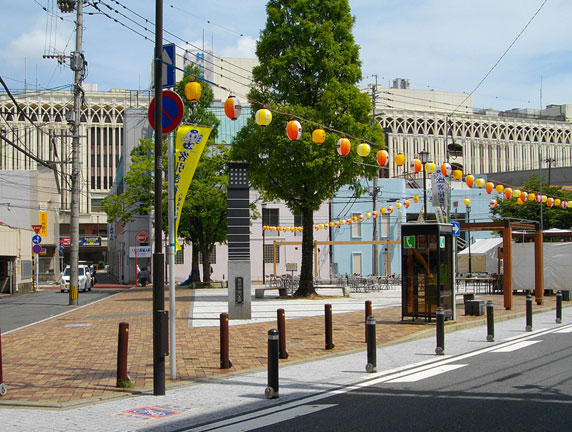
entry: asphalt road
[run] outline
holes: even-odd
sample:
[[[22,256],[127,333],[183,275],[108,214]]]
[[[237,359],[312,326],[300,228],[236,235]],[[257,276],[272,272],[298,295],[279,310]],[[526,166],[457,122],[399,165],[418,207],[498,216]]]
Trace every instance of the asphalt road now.
[[[428,430],[483,431],[513,431],[570,430],[572,421],[572,324],[523,336],[490,347],[451,357],[386,375],[332,392],[325,393],[291,404],[279,405],[270,410],[251,413],[245,418],[225,421],[225,426],[212,428],[204,427],[199,430],[234,431],[250,430],[261,431],[424,431]]]
[[[78,307],[69,305],[69,293],[62,293],[58,290],[51,290],[41,291],[33,293],[0,298],[0,328],[3,333],[67,312]],[[119,290],[109,289],[93,289],[92,291],[84,292],[80,292],[78,296],[79,306],[94,302],[114,294]]]

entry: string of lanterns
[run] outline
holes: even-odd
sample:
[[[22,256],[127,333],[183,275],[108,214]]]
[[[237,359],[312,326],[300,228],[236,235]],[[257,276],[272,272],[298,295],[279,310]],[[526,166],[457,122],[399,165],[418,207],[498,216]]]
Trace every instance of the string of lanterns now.
[[[484,178],[475,176],[469,173],[465,177],[465,183],[470,187],[484,188],[488,195],[495,191],[506,199],[515,198],[518,205],[523,205],[526,201],[544,203],[549,207],[572,208],[572,200],[566,200],[559,198],[554,198],[532,192],[521,191],[517,189],[513,190],[501,184],[496,185],[492,182],[487,182]],[[225,115],[232,120],[236,120],[240,117],[242,109],[239,99],[231,94],[224,103]],[[185,86],[185,96],[192,102],[197,102],[201,95],[202,87],[198,81],[189,81]],[[432,162],[422,163],[421,159],[415,158],[410,162],[410,169],[417,174],[423,170],[428,174],[435,173],[437,166]],[[287,122],[286,133],[289,139],[293,141],[300,139],[302,135],[302,126],[299,120],[294,119]],[[440,173],[445,177],[450,177],[461,182],[464,174],[462,170],[454,168],[446,162],[440,165]],[[262,127],[268,126],[272,121],[272,111],[267,108],[261,108],[255,112],[255,122]],[[338,139],[336,147],[337,153],[344,158],[351,152],[351,141],[346,136]],[[317,128],[312,131],[312,139],[315,144],[320,145],[325,142],[326,136],[325,129]],[[381,148],[376,155],[376,160],[379,166],[386,166],[389,161],[389,153]],[[366,142],[361,142],[356,148],[357,154],[362,157],[368,157],[371,152],[371,146]],[[397,153],[394,159],[395,166],[405,166],[406,158],[404,153]],[[497,207],[499,202],[495,199],[491,199],[488,206],[492,209]],[[388,209],[381,208],[380,213],[393,212],[393,206]],[[337,226],[345,224],[338,221],[329,223]],[[405,209],[409,207],[409,199],[404,202]],[[419,197],[414,196],[413,201],[418,203]],[[350,225],[351,219],[347,219]],[[400,206],[400,202],[395,204]]]

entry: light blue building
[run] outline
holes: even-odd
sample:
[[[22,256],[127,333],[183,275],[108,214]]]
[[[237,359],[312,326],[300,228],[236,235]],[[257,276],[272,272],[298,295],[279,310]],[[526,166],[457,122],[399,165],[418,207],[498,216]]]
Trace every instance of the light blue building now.
[[[364,185],[369,191],[357,199],[349,188],[343,188],[331,202],[331,219],[337,224],[331,230],[331,240],[345,243],[332,245],[332,273],[369,275],[374,273],[374,246],[370,244],[346,243],[360,241],[372,241],[374,237],[374,224],[377,224],[377,238],[386,242],[378,246],[377,257],[378,275],[401,274],[401,223],[421,221],[423,214],[424,191],[422,187],[408,187],[408,179],[379,179],[376,192],[372,183],[364,180]],[[467,222],[492,222],[490,204],[492,199],[499,199],[495,190],[489,195],[484,188],[469,187],[462,181],[453,181],[450,196],[450,213],[452,221]],[[490,230],[470,233],[462,233],[456,247],[459,251],[468,245],[469,236],[472,243],[479,238],[489,238],[494,236]],[[427,215],[429,220],[435,220],[435,210],[431,202],[431,189],[430,184],[427,188]],[[377,192],[377,208],[374,210],[374,196]],[[469,208],[465,204],[465,198],[470,199]],[[374,211],[379,213],[376,219]],[[352,223],[348,224],[348,219],[352,219]],[[406,200],[409,205],[406,209]],[[381,209],[385,209],[383,215]]]

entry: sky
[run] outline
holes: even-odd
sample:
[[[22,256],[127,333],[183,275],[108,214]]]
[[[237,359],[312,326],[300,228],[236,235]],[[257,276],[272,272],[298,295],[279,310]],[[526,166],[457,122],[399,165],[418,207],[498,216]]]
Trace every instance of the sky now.
[[[395,77],[408,79],[412,89],[473,93],[473,107],[501,110],[516,108],[538,109],[541,105],[572,103],[572,27],[569,23],[572,12],[571,0],[349,0],[351,11],[355,19],[353,33],[360,50],[364,80],[361,84],[374,83],[376,74],[380,85],[387,88]],[[90,5],[85,5],[83,49],[88,65],[87,83],[97,83],[99,90],[118,89],[149,89],[154,43],[155,0],[103,0],[98,2],[101,13]],[[1,0],[4,20],[0,49],[0,74],[12,91],[59,88],[73,82],[73,73],[54,59],[43,59],[44,54],[68,53],[74,49],[73,19],[76,14],[63,14],[58,11],[55,0]],[[164,0],[164,38],[181,46],[190,43],[200,48],[213,49],[216,56],[255,58],[256,40],[266,23],[265,0],[213,0],[198,2],[187,0]],[[526,29],[527,24],[540,7],[539,12]],[[517,37],[517,42],[501,57]]]

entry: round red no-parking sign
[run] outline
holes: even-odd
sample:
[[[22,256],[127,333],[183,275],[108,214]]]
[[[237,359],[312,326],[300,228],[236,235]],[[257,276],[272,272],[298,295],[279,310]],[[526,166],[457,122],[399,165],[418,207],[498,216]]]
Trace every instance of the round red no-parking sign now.
[[[147,232],[145,231],[139,231],[138,233],[137,231],[136,237],[139,242],[142,243],[146,242],[148,238]]]
[[[182,120],[184,112],[183,102],[180,97],[176,92],[169,90],[162,90],[162,133],[169,133],[176,129],[180,124]],[[155,130],[155,98],[152,99],[148,112],[148,117],[151,127]]]

